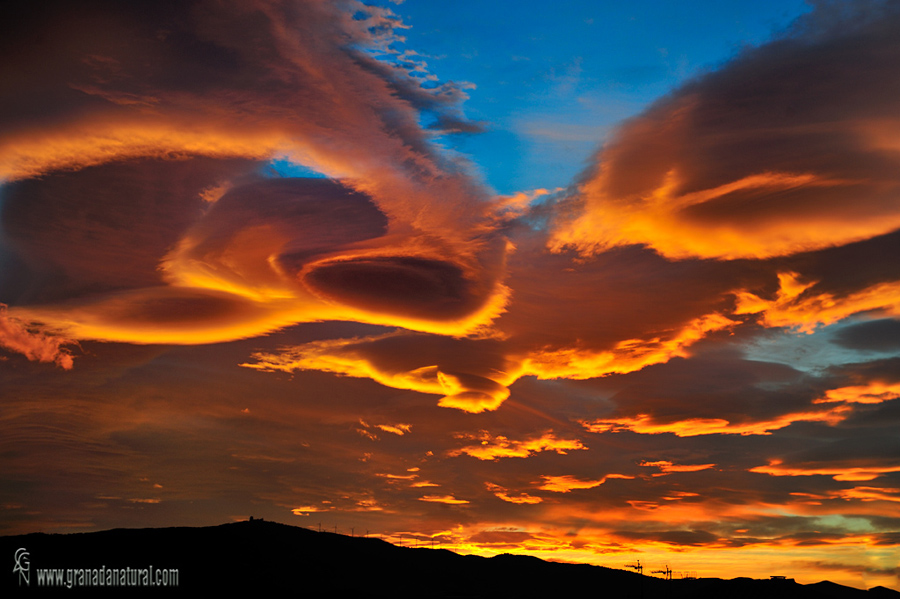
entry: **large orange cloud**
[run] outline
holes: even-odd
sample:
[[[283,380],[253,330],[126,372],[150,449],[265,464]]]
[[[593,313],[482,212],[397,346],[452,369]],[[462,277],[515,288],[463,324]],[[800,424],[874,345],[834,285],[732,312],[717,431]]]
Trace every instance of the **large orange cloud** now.
[[[37,269],[63,271],[73,280],[54,278],[36,296],[68,301],[13,307],[14,314],[78,338],[139,343],[206,343],[259,335],[299,322],[322,320],[352,320],[443,333],[462,333],[486,324],[504,308],[506,291],[500,283],[505,241],[497,240],[478,267],[447,258],[424,259],[406,236],[388,234],[388,221],[369,198],[330,181],[302,179],[254,180],[226,191],[215,203],[204,207],[197,186],[183,208],[168,199],[158,205],[122,211],[111,203],[121,201],[117,193],[143,183],[142,168],[127,165],[88,169],[44,182],[13,185],[7,213],[17,247],[28,251]],[[99,203],[91,193],[94,185],[113,180],[117,194]],[[75,232],[65,221],[78,213],[94,243],[83,244],[84,231]],[[108,174],[136,177],[131,186]],[[88,181],[83,191],[73,192],[71,182]],[[191,170],[173,168],[167,176],[176,178]],[[339,265],[352,269],[351,275],[334,275]],[[183,212],[200,216],[191,227]],[[187,227],[180,236],[165,225]],[[146,172],[160,178],[159,169],[147,168]],[[146,211],[155,211],[153,220],[146,219]],[[103,258],[114,261],[108,269],[103,264]],[[175,246],[165,254],[165,241]],[[78,201],[60,201],[70,194]]]
[[[281,154],[333,177],[347,179],[358,189],[370,194],[390,217],[472,257],[468,241],[485,231],[486,193],[466,175],[459,160],[443,156],[416,121],[423,110],[458,118],[457,102],[465,95],[452,83],[427,90],[401,66],[377,60],[374,51],[390,57],[397,21],[388,11],[350,0],[340,2],[246,2],[166,4],[144,13],[113,4],[47,14],[48,22],[26,22],[7,44],[16,44],[16,61],[7,62],[3,78],[20,91],[4,116],[9,125],[0,139],[0,179],[11,180],[33,177],[55,170],[78,168],[134,157],[180,157],[198,155],[263,159]],[[23,43],[38,25],[48,42],[39,48]]]
[[[572,340],[563,338],[567,345],[560,349],[538,348],[523,352],[514,342],[503,338],[502,330],[492,338],[452,339],[427,338],[419,335],[393,333],[369,338],[320,341],[283,349],[278,353],[256,353],[255,362],[242,365],[264,371],[320,370],[357,377],[371,378],[387,386],[442,395],[439,405],[475,413],[498,409],[509,396],[508,386],[523,376],[536,376],[542,379],[562,378],[585,379],[640,370],[649,365],[663,363],[673,358],[687,355],[687,348],[711,331],[719,330],[737,323],[714,313],[687,323],[681,330],[665,331],[666,337],[656,336],[650,339],[631,339],[619,342],[611,349],[572,346]],[[483,359],[472,360],[473,355]]]
[[[569,246],[589,255],[615,246],[642,244],[669,258],[766,258],[850,243],[885,234],[900,228],[898,160],[891,134],[900,126],[900,90],[897,85],[900,44],[894,34],[900,17],[891,3],[864,2],[843,11],[820,10],[802,19],[787,36],[761,47],[745,51],[721,69],[692,81],[622,126],[615,137],[597,154],[595,166],[574,192],[569,212],[559,219],[550,246],[558,250]]]
[[[363,378],[370,378],[387,386],[444,396],[438,404],[475,413],[498,408],[509,395],[506,385],[515,380],[506,372],[515,366],[499,351],[498,340],[457,339],[420,335],[392,333],[368,338],[317,341],[285,349],[277,353],[258,353],[254,355],[256,362],[242,365],[264,371],[319,370]]]
[[[25,19],[10,45],[33,29],[49,32],[47,46],[22,45],[2,75],[22,89],[2,118],[11,124],[0,137],[0,179],[17,193],[11,205],[29,216],[14,223],[13,248],[28,256],[34,273],[71,266],[61,239],[47,239],[56,252],[49,255],[36,241],[47,217],[62,225],[62,215],[83,219],[96,251],[141,254],[140,270],[130,260],[104,274],[98,257],[75,247],[79,269],[68,269],[77,284],[33,297],[26,293],[11,310],[19,317],[76,338],[137,343],[209,343],[265,334],[302,321],[351,320],[461,336],[486,325],[504,309],[508,292],[501,284],[507,243],[494,231],[487,191],[470,176],[465,161],[435,146],[418,118],[428,111],[453,131],[467,128],[457,103],[465,97],[458,85],[425,86],[395,56],[399,22],[386,10],[350,0],[336,3],[303,2],[211,3],[159,6],[143,14],[114,4],[49,14],[49,21]],[[261,181],[248,176],[248,164],[284,156],[342,181],[342,188],[322,181]],[[184,205],[164,204],[170,227],[135,210],[109,224],[129,193],[144,199],[142,185],[166,186]],[[209,168],[209,161],[221,167],[204,189],[185,193],[182,179]],[[121,182],[151,162],[164,172],[152,183],[135,179],[130,190]],[[44,199],[45,218],[27,206],[36,196]],[[73,183],[84,211],[70,210]],[[42,110],[33,110],[28,100],[38,93]],[[90,192],[116,184],[118,194]],[[48,69],[29,68],[42,60],[51,62]]]

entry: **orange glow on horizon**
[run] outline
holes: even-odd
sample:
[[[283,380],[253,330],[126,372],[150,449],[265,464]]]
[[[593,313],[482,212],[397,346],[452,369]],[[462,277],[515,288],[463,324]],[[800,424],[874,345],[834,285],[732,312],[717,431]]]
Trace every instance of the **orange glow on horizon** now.
[[[564,529],[552,529],[531,525],[519,526],[500,523],[483,522],[436,534],[442,547],[461,554],[491,557],[504,553],[533,556],[549,561],[592,564],[622,570],[639,558],[645,566],[645,571],[669,564],[677,579],[684,572],[693,572],[699,577],[735,578],[740,576],[765,579],[774,574],[787,575],[801,584],[812,584],[825,579],[855,587],[869,588],[879,584],[890,587],[896,586],[897,579],[888,566],[883,573],[873,572],[867,575],[864,585],[857,571],[836,569],[838,556],[847,564],[871,565],[872,556],[869,548],[873,540],[870,534],[850,534],[840,540],[833,539],[811,544],[791,539],[742,537],[748,544],[732,544],[725,538],[695,545],[676,545],[664,542],[616,535],[614,527],[624,523],[610,523],[607,527],[582,526],[575,531]],[[889,565],[898,549],[886,547],[879,560]],[[792,557],[789,567],[783,565],[786,548],[791,548]],[[741,532],[735,530],[737,540],[742,541]],[[684,525],[683,532],[690,533],[690,525]]]

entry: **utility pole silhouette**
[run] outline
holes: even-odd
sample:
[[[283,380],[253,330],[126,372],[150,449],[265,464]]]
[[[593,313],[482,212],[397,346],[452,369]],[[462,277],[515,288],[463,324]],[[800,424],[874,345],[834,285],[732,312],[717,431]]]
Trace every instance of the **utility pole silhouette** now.
[[[355,536],[354,535],[354,529],[355,528],[351,527],[351,537]]]

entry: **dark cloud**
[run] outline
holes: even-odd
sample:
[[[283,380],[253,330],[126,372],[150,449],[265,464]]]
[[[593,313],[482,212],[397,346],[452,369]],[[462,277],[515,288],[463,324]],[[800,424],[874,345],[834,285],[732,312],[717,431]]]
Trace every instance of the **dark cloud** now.
[[[28,269],[1,290],[7,302],[19,304],[52,302],[95,293],[161,284],[159,262],[203,213],[208,204],[201,197],[203,191],[257,167],[253,162],[235,160],[225,161],[198,158],[178,161],[138,160],[96,166],[73,172],[58,172],[4,186],[0,217],[5,238]]]
[[[366,195],[351,190],[336,182],[323,179],[280,178],[252,180],[222,190],[222,194],[181,237],[175,247],[164,258],[163,270],[171,280],[197,284],[196,279],[218,279],[225,291],[231,286],[257,289],[256,293],[265,294],[268,287],[290,290],[299,287],[304,266],[317,260],[344,254],[348,248],[360,246],[384,236],[387,232],[388,221]]]
[[[328,263],[319,264],[304,276],[305,282],[324,295],[348,304],[376,310],[429,318],[455,319],[471,311],[471,304],[480,298],[473,298],[461,270],[453,264],[416,258],[392,257],[377,258],[341,259]]]
[[[891,357],[838,365],[831,368],[831,372],[840,377],[845,377],[846,382],[859,383],[868,382],[874,380],[880,380],[888,382],[896,382],[900,377],[900,357]],[[841,332],[837,333],[836,338],[841,339]],[[849,329],[853,329],[860,325],[852,325]]]
[[[612,532],[617,536],[633,540],[640,540],[655,541],[671,545],[682,546],[702,546],[716,543],[719,539],[717,535],[711,533],[706,531],[688,530],[675,530],[651,532],[641,532],[622,530]]]
[[[895,532],[881,533],[876,535],[876,539],[875,544],[885,546],[895,546],[900,545],[900,531]]]
[[[387,234],[388,221],[367,196],[349,189],[334,181],[317,179],[280,178],[256,181],[227,190],[209,209],[189,233],[193,247],[191,251],[199,259],[209,253],[220,251],[231,242],[235,236],[247,228],[269,226],[288,237],[287,245],[276,259],[285,267],[298,272],[303,264],[318,256],[331,254],[349,244],[370,240]]]
[[[888,351],[900,350],[900,321],[889,319],[884,319],[852,325],[841,330],[835,335],[834,342],[843,347],[859,350]]]
[[[663,420],[673,420],[693,418],[722,418],[735,422],[772,419],[778,416],[810,408],[813,399],[818,398],[817,385],[803,374],[784,364],[752,361],[733,356],[709,353],[688,359],[677,359],[664,364],[651,366],[640,372],[623,375],[617,382],[618,391],[609,398],[630,414],[649,413]],[[747,397],[753,395],[754,401],[748,402]]]
[[[803,273],[808,280],[817,282],[813,290],[828,292],[841,297],[868,287],[900,280],[900,266],[894,260],[885,260],[884,257],[900,251],[900,231],[841,246],[774,259],[770,263],[777,271]]]
[[[501,326],[522,339],[523,345],[567,346],[576,338],[585,349],[610,349],[618,342],[664,331],[673,332],[695,317],[727,308],[727,292],[756,277],[751,268],[728,267],[713,262],[687,261],[674,264],[643,248],[619,248],[580,262],[571,254],[550,254],[543,249],[545,238],[525,233],[524,237],[512,236],[518,250],[509,259],[510,274],[507,283],[516,293],[514,301],[501,321]]]

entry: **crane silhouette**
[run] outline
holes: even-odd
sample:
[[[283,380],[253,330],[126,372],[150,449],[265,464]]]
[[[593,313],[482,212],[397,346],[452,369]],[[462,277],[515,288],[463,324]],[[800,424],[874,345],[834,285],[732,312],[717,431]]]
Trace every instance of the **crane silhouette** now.
[[[672,580],[672,572],[668,566],[669,565],[666,565],[665,570],[662,570],[652,571],[653,574],[664,574],[666,580]]]
[[[634,569],[640,576],[639,580],[640,582],[640,595],[641,599],[643,599],[643,566],[638,559],[636,564],[630,564],[625,566],[632,569]]]

